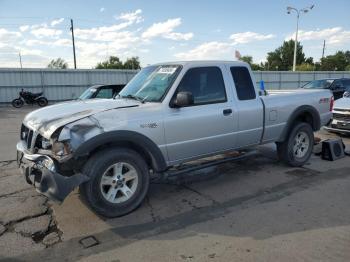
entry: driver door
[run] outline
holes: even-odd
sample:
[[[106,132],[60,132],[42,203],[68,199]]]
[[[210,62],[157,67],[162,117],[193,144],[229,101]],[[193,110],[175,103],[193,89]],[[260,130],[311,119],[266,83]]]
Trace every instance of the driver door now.
[[[169,108],[164,118],[164,124],[169,162],[173,165],[180,161],[195,158],[234,147],[236,143],[235,124],[235,112],[232,103],[228,100],[222,70],[226,69],[215,66],[204,67],[190,68],[185,74],[177,88],[174,97],[179,92],[184,91],[191,92],[194,99],[194,103],[188,106],[179,108]]]

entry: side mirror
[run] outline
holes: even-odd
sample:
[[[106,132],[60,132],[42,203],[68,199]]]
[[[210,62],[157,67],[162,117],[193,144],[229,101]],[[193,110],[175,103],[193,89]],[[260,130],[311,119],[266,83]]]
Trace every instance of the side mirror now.
[[[188,106],[193,104],[194,102],[193,96],[191,92],[181,92],[177,93],[176,97],[173,103],[173,106],[176,107],[183,107]]]

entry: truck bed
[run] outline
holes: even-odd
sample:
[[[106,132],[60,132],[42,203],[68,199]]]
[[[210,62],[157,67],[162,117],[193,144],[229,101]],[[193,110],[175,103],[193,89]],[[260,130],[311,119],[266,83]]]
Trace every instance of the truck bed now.
[[[297,108],[301,106],[312,106],[317,110],[320,116],[321,126],[326,125],[330,117],[331,113],[329,109],[329,103],[321,103],[322,99],[332,97],[330,90],[317,90],[297,89],[292,90],[267,90],[268,94],[265,96],[260,96],[265,106],[265,129],[264,136],[262,140],[264,143],[277,140],[288,120],[291,113]]]

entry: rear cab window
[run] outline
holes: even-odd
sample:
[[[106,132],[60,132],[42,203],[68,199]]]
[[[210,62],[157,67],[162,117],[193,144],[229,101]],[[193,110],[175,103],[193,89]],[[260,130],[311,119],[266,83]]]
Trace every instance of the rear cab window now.
[[[111,88],[101,88],[96,95],[95,98],[112,98],[113,96],[113,89]]]
[[[242,66],[232,66],[234,67],[230,67],[231,74],[234,82],[237,94],[239,100],[251,100],[256,98],[256,94],[253,82],[252,81],[251,76],[248,69],[246,67]]]

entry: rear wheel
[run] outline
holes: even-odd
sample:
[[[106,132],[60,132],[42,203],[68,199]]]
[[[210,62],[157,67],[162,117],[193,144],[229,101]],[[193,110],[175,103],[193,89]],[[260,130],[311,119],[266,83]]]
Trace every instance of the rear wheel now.
[[[12,102],[12,106],[16,108],[19,108],[23,106],[24,105],[24,101],[22,99],[18,98],[16,100],[15,98]]]
[[[314,136],[312,128],[309,123],[300,122],[302,123],[296,123],[292,129],[290,130],[289,134],[284,142],[277,143],[277,150],[279,158],[286,163],[292,166],[297,167],[304,165],[309,159],[312,153],[314,142]]]
[[[116,217],[124,215],[136,209],[141,204],[145,197],[149,186],[149,172],[148,167],[144,159],[136,152],[132,150],[123,148],[115,148],[102,151],[91,157],[83,169],[83,173],[92,178],[88,181],[80,186],[80,192],[83,199],[96,213],[106,217]]]
[[[47,105],[48,104],[48,100],[44,97],[42,97],[37,100],[37,104],[41,107],[43,107]]]

